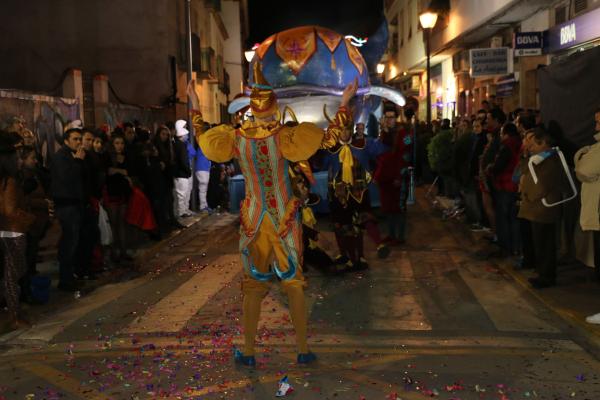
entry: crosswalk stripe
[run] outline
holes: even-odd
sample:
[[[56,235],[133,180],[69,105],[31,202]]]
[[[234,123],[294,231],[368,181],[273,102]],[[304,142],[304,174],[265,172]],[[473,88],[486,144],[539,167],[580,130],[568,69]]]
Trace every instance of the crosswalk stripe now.
[[[146,333],[159,332],[172,333],[179,332],[192,317],[208,302],[211,297],[217,293],[235,277],[242,270],[238,254],[228,254],[221,256],[204,269],[195,275],[147,310],[145,314],[128,325],[121,333]]]
[[[479,303],[499,331],[545,332],[558,333],[559,329],[540,318],[537,311],[522,295],[517,287],[507,283],[505,279],[500,278],[497,274],[491,275],[488,271],[489,279],[483,279],[485,272],[481,267],[471,263],[467,263],[458,270],[460,276],[469,287]],[[449,254],[456,263],[463,261],[463,254]]]
[[[370,326],[372,329],[391,330],[399,329],[406,330],[431,330],[432,326],[416,297],[407,286],[401,286],[390,291],[388,296],[384,299],[385,304],[374,302],[372,305],[372,322]],[[400,255],[396,255],[373,268],[385,268],[389,271],[393,271],[393,276],[407,282],[414,282],[415,278],[411,262],[406,252],[402,252]],[[373,289],[376,290],[384,290],[380,286]]]

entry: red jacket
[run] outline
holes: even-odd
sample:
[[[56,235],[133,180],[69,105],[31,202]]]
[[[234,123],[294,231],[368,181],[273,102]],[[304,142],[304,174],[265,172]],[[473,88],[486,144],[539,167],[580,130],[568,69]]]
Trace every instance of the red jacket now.
[[[520,159],[521,143],[520,137],[516,136],[510,136],[501,141],[501,145],[493,165],[491,166],[493,179],[493,184],[496,190],[510,192],[518,192],[518,186],[513,180],[513,176],[515,169],[519,163]]]
[[[395,213],[402,212],[404,208],[404,203],[407,197],[408,191],[409,178],[408,169],[411,165],[412,157],[412,135],[405,129],[400,129],[397,133],[398,137],[395,140],[395,148],[381,155],[377,159],[377,166],[373,177],[379,186],[381,205],[381,211],[388,213]],[[397,181],[401,183],[398,187],[394,182]]]

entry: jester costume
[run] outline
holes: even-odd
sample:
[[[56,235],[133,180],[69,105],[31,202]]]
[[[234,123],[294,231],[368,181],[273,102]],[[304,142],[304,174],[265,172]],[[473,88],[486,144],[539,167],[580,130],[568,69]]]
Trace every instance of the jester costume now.
[[[320,197],[314,193],[310,193],[310,187],[316,183],[310,166],[308,162],[304,161],[303,162],[291,163],[289,172],[292,183],[294,195],[302,201],[302,205],[300,211],[302,224],[303,254],[303,269],[306,273],[309,264],[325,272],[333,272],[334,263],[330,256],[319,246],[318,242],[319,232],[317,228],[317,221],[311,207],[317,205],[320,201]]]
[[[207,158],[216,162],[225,162],[237,158],[245,180],[245,199],[241,202],[240,213],[241,226],[239,247],[245,274],[242,285],[243,297],[243,319],[245,342],[243,353],[236,352],[236,360],[246,365],[254,365],[254,343],[258,325],[262,299],[268,294],[270,283],[279,278],[283,289],[288,295],[290,313],[295,330],[299,355],[298,362],[311,362],[316,357],[307,350],[307,315],[303,290],[305,283],[302,272],[302,231],[299,211],[302,202],[293,195],[289,174],[289,163],[306,160],[321,148],[328,148],[335,144],[345,121],[350,120],[349,111],[342,107],[326,131],[311,123],[301,123],[294,126],[281,125],[279,118],[272,119],[279,112],[274,92],[263,76],[259,63],[255,63],[250,105],[255,121],[246,121],[238,128],[222,124],[205,132],[198,131],[197,140]],[[202,126],[199,113],[194,119],[196,130]]]
[[[366,231],[377,247],[378,256],[383,259],[389,255],[389,248],[383,243],[376,220],[371,212],[368,186],[371,181],[370,162],[378,155],[389,148],[379,141],[369,142],[363,137],[356,137],[345,142],[340,138],[338,144],[329,150],[330,154],[326,160],[325,165],[328,170],[329,198],[334,231],[340,255],[335,259],[338,264],[345,264],[350,269],[363,269],[368,267],[364,254],[364,248],[363,231]]]

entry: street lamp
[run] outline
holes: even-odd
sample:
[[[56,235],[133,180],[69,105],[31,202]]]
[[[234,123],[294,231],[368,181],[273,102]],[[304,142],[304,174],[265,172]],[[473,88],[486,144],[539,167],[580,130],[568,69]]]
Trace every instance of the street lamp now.
[[[381,63],[378,63],[376,67],[377,74],[382,74],[384,72],[385,68],[385,64]]]
[[[426,38],[427,78],[427,126],[431,128],[431,91],[430,84],[431,86],[430,73],[430,37],[432,28],[434,27],[437,21],[438,15],[437,13],[431,10],[426,10],[419,15],[419,19],[422,27],[423,27]]]

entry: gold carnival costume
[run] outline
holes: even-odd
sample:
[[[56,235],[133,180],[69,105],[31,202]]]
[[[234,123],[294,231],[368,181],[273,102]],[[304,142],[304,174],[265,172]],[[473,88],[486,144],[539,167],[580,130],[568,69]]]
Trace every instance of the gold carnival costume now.
[[[203,133],[201,115],[197,112],[193,119],[199,145],[207,158],[216,162],[225,162],[234,158],[238,160],[244,177],[246,194],[240,208],[240,218],[241,222],[239,247],[245,272],[242,288],[243,292],[243,319],[245,342],[243,353],[236,351],[236,360],[246,365],[255,365],[254,348],[262,300],[268,292],[271,282],[279,277],[283,289],[288,296],[290,313],[295,330],[299,355],[298,362],[305,363],[317,359],[307,348],[307,315],[303,290],[305,285],[302,269],[302,230],[299,212],[301,201],[293,195],[289,174],[289,163],[307,160],[319,149],[332,147],[337,143],[340,133],[351,117],[346,107],[341,107],[326,131],[311,123],[301,123],[294,126],[281,125],[276,96],[271,87],[263,76],[259,63],[254,63],[254,82],[250,98],[250,106],[256,121],[246,121],[237,129],[229,125],[220,125]]]

